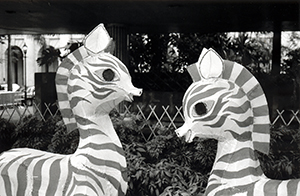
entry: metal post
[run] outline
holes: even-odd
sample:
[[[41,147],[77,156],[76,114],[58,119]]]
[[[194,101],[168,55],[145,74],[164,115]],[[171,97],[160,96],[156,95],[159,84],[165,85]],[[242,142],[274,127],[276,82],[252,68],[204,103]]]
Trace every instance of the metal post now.
[[[26,57],[28,47],[27,47],[26,43],[24,43],[23,48],[22,47],[24,54],[24,81],[25,93],[24,91],[25,95],[24,93],[25,99],[25,104],[27,100],[27,75],[26,71],[27,67],[26,65],[26,61],[27,55]]]
[[[8,35],[8,43],[7,58],[7,89],[8,91],[12,91],[12,71],[11,64],[12,66],[11,57],[11,37],[12,36]]]
[[[274,32],[273,41],[272,61],[272,66],[271,75],[275,78],[277,78],[280,74],[281,54],[281,32],[282,30],[280,21],[275,21],[274,25],[274,29],[273,34]],[[272,96],[270,100],[271,102],[269,106],[270,108],[270,118],[273,119],[277,116],[277,112],[276,109],[279,108],[280,105],[278,97],[279,95],[278,89],[279,90],[277,85],[273,85],[272,90]]]

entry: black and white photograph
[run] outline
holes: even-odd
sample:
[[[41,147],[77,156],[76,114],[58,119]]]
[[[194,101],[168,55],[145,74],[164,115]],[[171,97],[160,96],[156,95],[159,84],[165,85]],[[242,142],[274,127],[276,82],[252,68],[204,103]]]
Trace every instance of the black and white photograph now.
[[[0,0],[0,196],[300,196],[300,0]]]

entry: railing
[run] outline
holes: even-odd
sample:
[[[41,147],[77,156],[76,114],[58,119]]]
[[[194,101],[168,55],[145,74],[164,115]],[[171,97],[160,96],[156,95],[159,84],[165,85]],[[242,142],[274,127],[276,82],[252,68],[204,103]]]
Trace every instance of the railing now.
[[[140,116],[143,121],[146,122],[142,125],[141,129],[148,129],[150,133],[146,134],[144,131],[143,135],[147,141],[148,140],[155,135],[156,137],[157,129],[166,128],[171,128],[175,129],[183,124],[184,120],[184,117],[182,111],[182,106],[179,107],[177,106],[170,107],[169,105],[167,106],[163,106],[163,105],[159,107],[156,105],[150,105],[146,106],[136,105],[135,106],[129,105],[124,105],[124,115],[134,113],[139,116]]]
[[[276,110],[277,114],[273,121],[272,119],[271,125],[277,125],[279,124],[287,126],[294,125],[292,124],[300,125],[300,110],[295,110],[297,111],[291,110]]]
[[[46,109],[43,111],[40,110],[40,104],[38,104],[33,101],[31,106],[25,105],[22,103],[17,102],[6,104],[0,105],[0,118],[3,118],[16,125],[20,124],[21,121],[26,117],[30,115],[32,115],[36,116],[40,118],[45,122],[46,118],[52,117],[54,118],[59,113],[58,109],[53,113],[50,109],[51,105],[56,105],[56,103],[50,104],[44,104]]]
[[[148,134],[144,134],[146,141],[157,134],[157,130],[163,128],[170,128],[175,129],[182,125],[184,121],[183,113],[181,106],[172,106],[140,105],[130,105],[122,104],[123,108],[119,109],[124,115],[133,113],[139,116],[141,120],[146,122],[142,124],[142,129],[148,130]],[[53,106],[57,107],[57,103],[49,104],[45,104],[45,110],[43,111],[40,110],[40,105],[34,102],[31,106],[16,104],[2,104],[0,107],[0,118],[3,118],[17,125],[28,115],[34,115],[45,121],[47,117],[48,118],[53,118],[58,115],[60,115],[58,108],[53,112]],[[295,125],[300,126],[300,110],[277,110],[277,116],[271,121],[271,125],[287,125],[285,126]]]

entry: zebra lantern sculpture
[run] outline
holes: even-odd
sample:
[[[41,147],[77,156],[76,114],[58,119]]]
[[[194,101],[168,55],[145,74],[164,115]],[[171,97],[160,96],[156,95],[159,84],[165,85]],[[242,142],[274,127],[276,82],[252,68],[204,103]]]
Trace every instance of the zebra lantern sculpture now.
[[[228,196],[234,195],[257,196],[300,196],[300,184],[298,179],[281,181],[269,179],[264,175],[257,157],[254,151],[256,150],[268,154],[269,150],[269,141],[270,139],[268,105],[263,90],[258,82],[251,73],[241,65],[236,63],[224,60],[212,49],[203,49],[199,59],[195,64],[190,65],[187,69],[193,80],[193,82],[187,90],[183,99],[183,109],[185,120],[184,125],[176,130],[177,136],[185,138],[186,142],[192,142],[193,138],[197,137],[202,138],[213,138],[218,140],[218,145],[216,157],[208,182],[205,193],[206,196]]]
[[[126,162],[123,150],[119,139],[114,129],[110,118],[109,113],[117,104],[124,100],[132,101],[134,96],[140,96],[143,91],[134,87],[131,82],[131,78],[127,69],[121,61],[112,55],[106,52],[109,48],[111,44],[111,39],[107,32],[101,23],[89,34],[84,38],[84,45],[72,53],[62,62],[57,71],[56,80],[57,93],[60,110],[68,131],[78,129],[80,134],[79,146],[74,154],[68,155],[55,154],[27,148],[13,149],[0,155],[0,196],[18,196],[22,195],[27,196],[73,196],[77,195],[94,196],[106,196],[110,195],[115,196],[125,195],[127,189],[126,166]]]

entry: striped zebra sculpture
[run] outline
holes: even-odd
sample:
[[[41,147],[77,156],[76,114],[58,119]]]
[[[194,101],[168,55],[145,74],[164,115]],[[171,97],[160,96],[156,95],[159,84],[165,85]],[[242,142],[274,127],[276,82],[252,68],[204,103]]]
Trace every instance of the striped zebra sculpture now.
[[[32,149],[25,148],[13,149],[3,153],[0,157],[0,196],[73,196],[77,195],[94,196],[106,196],[110,195],[117,196],[126,194],[127,187],[126,168],[126,162],[120,141],[114,129],[108,113],[119,103],[124,100],[132,101],[133,97],[141,95],[142,91],[134,87],[131,82],[131,78],[127,69],[121,61],[112,55],[106,52],[110,45],[111,39],[103,25],[99,24],[84,40],[84,45],[72,53],[62,62],[57,71],[56,80],[56,85],[60,110],[68,131],[78,129],[80,134],[79,146],[74,154],[68,155],[55,154]]]
[[[208,182],[205,193],[208,196],[225,196],[234,195],[257,196],[300,196],[300,184],[298,179],[281,181],[269,179],[264,175],[257,157],[254,151],[257,150],[267,154],[269,151],[269,139],[270,141],[269,126],[268,105],[262,89],[259,83],[249,71],[239,64],[224,60],[212,49],[204,49],[201,54],[197,63],[190,65],[187,69],[193,80],[193,82],[187,90],[183,99],[183,109],[185,120],[184,125],[176,130],[177,136],[185,138],[186,142],[191,142],[195,137],[204,138],[213,138],[218,140],[218,145],[216,157]]]

